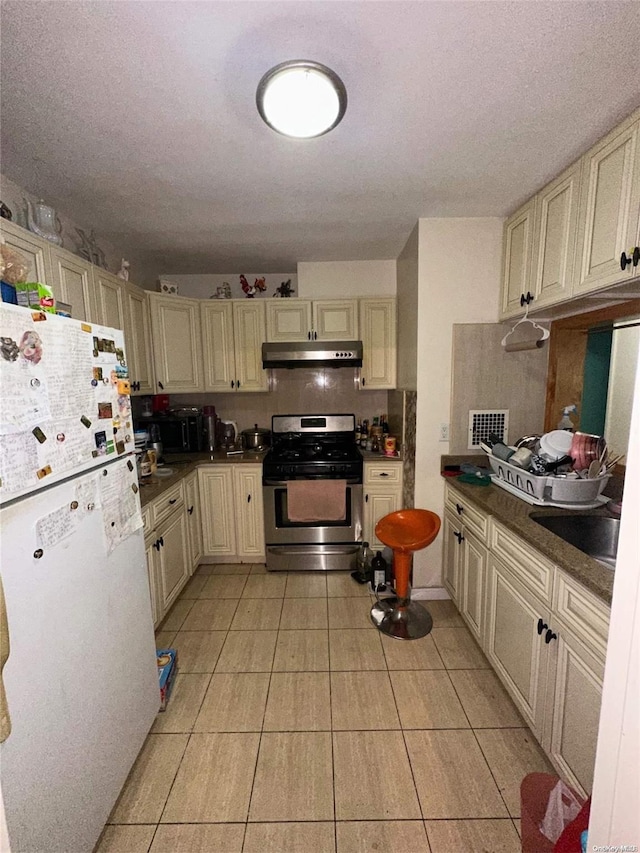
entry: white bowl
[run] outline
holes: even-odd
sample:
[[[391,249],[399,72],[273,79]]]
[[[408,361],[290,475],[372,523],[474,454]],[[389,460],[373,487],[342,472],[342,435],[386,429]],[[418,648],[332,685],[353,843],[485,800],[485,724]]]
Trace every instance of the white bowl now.
[[[569,453],[573,439],[573,433],[565,430],[555,430],[543,435],[540,440],[540,449],[543,455],[550,457],[549,461],[555,461]]]

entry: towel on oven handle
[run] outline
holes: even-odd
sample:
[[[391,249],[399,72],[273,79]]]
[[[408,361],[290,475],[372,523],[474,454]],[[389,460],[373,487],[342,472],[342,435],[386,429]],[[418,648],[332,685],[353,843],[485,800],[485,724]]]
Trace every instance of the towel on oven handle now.
[[[289,520],[295,522],[342,521],[346,519],[346,480],[325,479],[327,480],[293,480],[287,482],[287,512]]]

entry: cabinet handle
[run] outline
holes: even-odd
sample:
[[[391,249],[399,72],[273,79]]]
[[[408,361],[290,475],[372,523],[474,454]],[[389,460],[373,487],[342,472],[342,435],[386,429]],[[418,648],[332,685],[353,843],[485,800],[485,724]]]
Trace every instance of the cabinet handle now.
[[[361,379],[362,385],[364,388],[366,381],[364,377],[363,377]]]
[[[629,264],[635,267],[640,263],[640,247],[636,246],[630,254],[629,256],[623,251],[620,258],[620,265],[623,272]]]
[[[544,622],[542,618],[539,618],[537,626],[537,631],[538,635],[542,634],[543,630],[548,629],[548,625]]]
[[[192,515],[194,510],[194,506],[192,506],[187,510],[189,515]]]
[[[464,507],[457,503],[456,502],[455,508],[456,506],[456,510],[459,515],[463,515],[462,514],[464,510]]]
[[[454,531],[454,535],[456,538],[458,542],[460,545],[463,540],[464,542],[464,537],[462,533],[463,532]]]
[[[250,493],[247,497],[247,502],[250,503],[251,501],[251,495]]]
[[[387,472],[380,472],[378,476],[382,478],[383,477],[388,477],[389,475],[389,473]]]
[[[314,340],[317,340],[317,332],[314,332]]]
[[[308,331],[308,336],[307,334],[308,340],[311,340],[311,333],[312,335],[311,331]]]
[[[534,297],[528,290],[526,296],[523,294],[521,294],[520,299],[520,304],[522,308],[526,303],[527,307],[534,299]]]
[[[158,385],[161,390],[164,390],[164,386],[162,382],[160,381],[158,381]]]
[[[368,494],[366,494],[365,497],[365,502],[368,502],[369,498]]]
[[[152,548],[153,547],[157,550],[159,551],[160,545],[160,541],[158,538],[153,544]]]
[[[168,503],[171,505],[172,505],[178,500],[176,499],[169,499]]]
[[[237,389],[241,388],[240,387],[240,380],[237,380],[236,385]]]
[[[164,545],[164,540],[162,536],[161,536],[159,540],[160,546],[163,547]]]
[[[557,639],[557,634],[550,629],[548,629],[545,636],[545,644],[549,644],[553,639]]]
[[[232,389],[235,387],[235,383],[233,379],[230,384]]]

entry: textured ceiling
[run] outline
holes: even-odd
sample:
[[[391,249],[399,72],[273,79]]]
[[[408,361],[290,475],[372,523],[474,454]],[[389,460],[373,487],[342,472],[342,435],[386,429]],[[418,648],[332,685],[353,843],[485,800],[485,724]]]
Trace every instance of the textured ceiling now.
[[[106,2],[36,2],[11,0],[2,3],[2,171],[10,178],[147,263],[154,272],[228,272],[247,267],[271,272],[295,269],[296,261],[395,258],[419,216],[504,216],[640,103],[640,19],[637,2],[432,2],[314,1],[303,2]],[[334,132],[314,140],[294,141],[277,135],[262,122],[255,107],[255,87],[266,69],[288,58],[311,58],[333,67],[347,86],[349,101],[345,118]]]

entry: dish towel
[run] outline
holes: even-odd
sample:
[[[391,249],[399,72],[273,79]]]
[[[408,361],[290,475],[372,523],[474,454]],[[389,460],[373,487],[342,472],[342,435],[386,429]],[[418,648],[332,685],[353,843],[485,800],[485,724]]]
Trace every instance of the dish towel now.
[[[287,482],[287,512],[289,520],[295,522],[340,521],[346,519],[346,480],[296,480]]]

